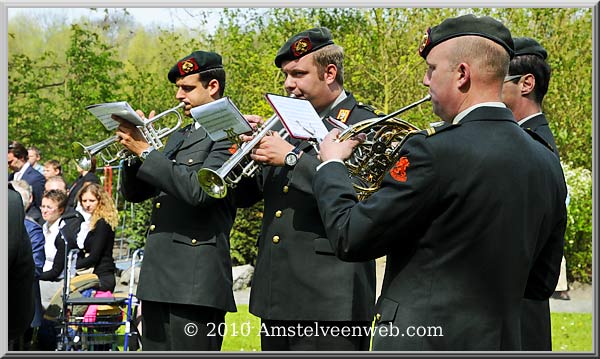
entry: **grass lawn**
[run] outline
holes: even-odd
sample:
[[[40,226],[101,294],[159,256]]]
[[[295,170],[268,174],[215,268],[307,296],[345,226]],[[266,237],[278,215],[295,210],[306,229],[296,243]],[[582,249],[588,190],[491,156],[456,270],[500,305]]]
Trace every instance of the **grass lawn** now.
[[[552,341],[553,351],[560,352],[580,352],[585,351],[590,352],[593,350],[592,343],[592,313],[551,313],[552,329]]]
[[[551,313],[552,325],[552,331],[553,351],[560,352],[573,352],[592,351],[592,317],[591,313]],[[247,305],[238,305],[238,313],[228,313],[226,316],[226,335],[223,342],[222,351],[260,351],[260,319],[249,313]]]

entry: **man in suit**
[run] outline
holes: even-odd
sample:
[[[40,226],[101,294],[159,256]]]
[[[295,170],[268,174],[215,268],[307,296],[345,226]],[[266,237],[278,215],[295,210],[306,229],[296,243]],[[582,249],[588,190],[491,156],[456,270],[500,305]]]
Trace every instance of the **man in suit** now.
[[[9,174],[8,181],[15,180],[24,180],[32,186],[33,194],[33,205],[39,209],[41,205],[45,180],[45,178],[42,174],[31,167],[28,161],[28,151],[22,144],[16,141],[10,141],[8,148],[8,166],[13,172]]]
[[[546,142],[549,149],[559,156],[554,137],[550,129],[546,118],[542,111],[542,102],[547,92],[551,75],[550,65],[546,62],[547,52],[536,40],[528,37],[518,37],[513,39],[515,48],[515,56],[510,63],[508,74],[505,79],[503,87],[503,101],[513,113],[520,127],[533,132]],[[549,299],[539,300],[524,299],[521,318],[522,330],[522,349],[528,351],[552,351],[551,334],[551,321],[549,303]],[[561,262],[561,269],[564,256]]]
[[[13,188],[10,183],[7,194],[8,200],[7,210],[8,214],[8,289],[8,350],[19,350],[18,341],[31,324],[34,314],[34,296],[33,287],[35,270],[31,244],[25,226],[25,213],[21,196]]]
[[[309,143],[291,139],[287,142],[276,133],[264,137],[252,152],[252,159],[265,165],[257,179],[247,178],[236,190],[236,199],[251,204],[264,197],[264,213],[250,300],[250,312],[262,319],[261,346],[263,351],[284,351],[369,350],[369,335],[334,335],[345,327],[364,333],[364,329],[370,328],[374,311],[375,293],[375,267],[372,259],[359,263],[345,263],[335,257],[318,213],[311,186],[318,160],[314,149]],[[370,107],[357,102],[351,93],[343,89],[343,49],[333,42],[330,31],[326,28],[315,28],[295,34],[280,48],[275,59],[275,64],[285,74],[285,90],[290,94],[309,101],[322,119],[332,116],[349,125],[376,116]],[[317,326],[330,329],[317,335],[303,335]],[[296,333],[287,330],[281,335],[272,335],[279,327],[296,329]],[[250,140],[251,136],[244,136],[244,140]]]
[[[197,177],[198,169],[205,167],[217,169],[232,155],[231,143],[226,141],[213,142],[204,130],[194,122],[171,135],[162,153],[149,145],[137,128],[121,119],[121,123],[116,133],[121,138],[120,142],[138,157],[129,162],[125,161],[122,179],[122,193],[129,202],[140,202],[154,196],[151,217],[137,292],[143,306],[143,349],[153,351],[197,351],[220,350],[222,342],[221,331],[214,329],[224,322],[225,312],[236,312],[232,288],[232,272],[229,245],[229,234],[235,218],[235,208],[228,197],[218,200],[208,196],[200,187]],[[214,52],[196,51],[177,62],[168,72],[168,79],[177,86],[176,99],[185,103],[185,115],[189,117],[191,108],[222,98],[225,87],[225,74],[220,55]]]
[[[336,130],[327,135],[320,147],[320,157],[324,161],[313,180],[313,188],[329,238],[339,257],[351,261],[370,259],[387,254],[387,266],[377,310],[373,344],[373,350],[521,350],[520,313],[522,298],[547,299],[552,293],[558,277],[566,219],[565,199],[566,187],[560,163],[551,151],[518,127],[511,112],[501,101],[502,86],[514,48],[509,30],[493,18],[465,15],[448,19],[428,30],[418,51],[428,64],[423,84],[429,88],[434,113],[444,121],[443,125],[415,133],[406,140],[393,167],[384,179],[379,190],[364,201],[358,202],[342,160],[349,157],[358,140],[335,142]]]

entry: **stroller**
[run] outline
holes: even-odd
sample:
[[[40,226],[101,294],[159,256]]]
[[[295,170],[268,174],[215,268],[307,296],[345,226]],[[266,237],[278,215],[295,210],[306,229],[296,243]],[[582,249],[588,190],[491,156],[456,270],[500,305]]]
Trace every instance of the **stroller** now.
[[[74,249],[69,252],[65,261],[66,267],[62,297],[62,311],[58,321],[57,351],[117,351],[121,343],[124,351],[137,350],[140,346],[140,336],[134,323],[139,302],[133,293],[134,287],[135,267],[140,264],[143,257],[143,249],[136,250],[131,259],[131,271],[128,294],[124,296],[117,294],[107,297],[88,297],[74,294],[80,294],[77,290],[80,284],[85,282],[88,275],[75,276],[75,260],[79,251],[78,249]]]

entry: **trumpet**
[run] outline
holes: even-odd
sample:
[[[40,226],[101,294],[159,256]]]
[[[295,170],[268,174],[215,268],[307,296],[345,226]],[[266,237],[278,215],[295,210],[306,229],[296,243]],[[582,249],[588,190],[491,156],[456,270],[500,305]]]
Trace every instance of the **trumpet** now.
[[[259,168],[259,164],[250,159],[249,155],[254,146],[258,144],[263,137],[270,134],[272,129],[280,119],[275,113],[259,128],[255,136],[249,141],[238,145],[238,149],[218,170],[214,170],[207,168],[200,169],[198,173],[198,179],[201,187],[208,195],[214,198],[222,198],[226,196],[227,192],[227,187],[235,188],[239,182],[244,177],[253,177]],[[290,136],[283,127],[278,133],[284,139]]]
[[[144,124],[138,127],[146,141],[157,150],[164,146],[162,139],[174,132],[180,127],[183,121],[182,116],[179,110],[186,105],[183,101],[176,106],[161,113],[149,119],[144,119]],[[120,138],[115,135],[104,140],[88,146],[86,146],[79,142],[72,142],[72,151],[74,159],[78,166],[84,170],[89,170],[91,167],[91,160],[93,156],[100,155],[105,164],[109,164],[121,159],[133,158],[133,154],[126,149],[122,149],[115,154],[108,148],[119,142]],[[171,113],[177,116],[177,123],[171,127],[164,127],[156,129],[153,124]]]

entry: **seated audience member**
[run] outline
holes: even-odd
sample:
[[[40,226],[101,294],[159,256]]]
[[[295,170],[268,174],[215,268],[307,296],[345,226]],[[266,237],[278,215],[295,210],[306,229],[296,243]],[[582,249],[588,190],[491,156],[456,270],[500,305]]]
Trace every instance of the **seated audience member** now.
[[[90,216],[89,229],[83,245],[83,249],[76,263],[76,269],[81,275],[75,276],[72,280],[71,295],[84,296],[84,290],[96,289],[96,292],[89,292],[85,295],[91,296],[100,294],[104,296],[111,296],[116,284],[115,274],[116,270],[112,254],[114,243],[115,233],[114,229],[118,223],[118,213],[112,199],[100,185],[91,183],[85,185],[79,192],[78,199],[84,209]],[[45,318],[56,318],[62,305],[62,296],[63,292],[62,288],[56,292],[51,301]]]
[[[65,263],[65,255],[72,249],[77,248],[76,241],[77,234],[81,223],[83,219],[79,213],[75,212],[65,215],[67,197],[66,193],[58,190],[50,190],[44,194],[42,201],[42,216],[46,222],[43,226],[45,241],[45,254],[46,258],[42,273],[40,276],[40,286],[42,298],[42,303],[44,306],[48,305],[49,300],[56,290],[62,286],[62,282],[56,282],[62,280]],[[65,240],[62,235],[66,236],[67,247],[65,250]],[[65,219],[61,219],[64,215]]]

